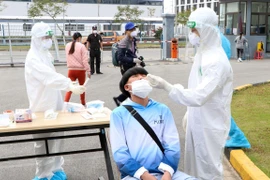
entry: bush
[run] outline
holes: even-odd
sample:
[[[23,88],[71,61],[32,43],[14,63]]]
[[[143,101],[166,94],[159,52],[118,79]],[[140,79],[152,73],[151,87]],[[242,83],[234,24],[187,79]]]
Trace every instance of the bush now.
[[[161,39],[161,37],[163,29],[162,27],[159,27],[155,30],[153,30],[154,34],[154,37],[157,39]]]

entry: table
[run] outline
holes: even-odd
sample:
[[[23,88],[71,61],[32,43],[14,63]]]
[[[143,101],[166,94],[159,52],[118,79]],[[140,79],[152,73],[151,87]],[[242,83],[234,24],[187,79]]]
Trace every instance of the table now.
[[[108,177],[109,177],[109,180],[114,180],[113,172],[109,154],[107,141],[106,136],[105,128],[109,127],[110,121],[110,116],[111,110],[105,107],[103,112],[106,117],[100,117],[93,119],[86,120],[82,117],[80,113],[75,113],[59,112],[57,119],[53,120],[44,120],[44,113],[35,113],[36,117],[32,122],[24,123],[17,123],[13,126],[6,127],[0,128],[0,137],[27,135],[43,133],[59,132],[64,131],[82,130],[89,129],[99,129],[99,132],[94,132],[82,134],[76,134],[60,136],[50,137],[37,138],[14,140],[6,140],[0,142],[0,145],[5,144],[23,143],[27,142],[40,141],[45,141],[46,152],[43,154],[23,156],[17,156],[5,158],[0,158],[0,162],[3,161],[15,160],[24,159],[45,157],[54,156],[74,154],[90,152],[103,151],[105,159]],[[48,147],[48,140],[65,139],[72,138],[84,137],[88,136],[99,136],[101,148],[91,148],[83,150],[63,152],[53,153],[49,152]]]

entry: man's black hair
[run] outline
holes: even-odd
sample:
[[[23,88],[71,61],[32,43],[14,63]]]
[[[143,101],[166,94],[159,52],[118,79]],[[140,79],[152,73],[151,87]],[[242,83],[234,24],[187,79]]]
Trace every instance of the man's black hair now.
[[[119,84],[119,87],[121,91],[125,96],[130,97],[130,93],[127,91],[126,91],[124,87],[126,83],[127,83],[129,78],[134,75],[138,74],[142,74],[147,75],[148,73],[144,68],[138,67],[135,67],[131,68],[124,73]]]

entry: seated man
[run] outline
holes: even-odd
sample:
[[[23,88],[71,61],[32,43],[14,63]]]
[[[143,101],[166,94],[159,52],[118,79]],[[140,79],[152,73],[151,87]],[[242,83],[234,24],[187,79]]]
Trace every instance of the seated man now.
[[[151,92],[152,88],[145,79],[148,72],[144,69],[140,67],[133,67],[124,73],[119,85],[122,93],[130,98],[122,103],[123,104],[112,111],[110,122],[110,138],[113,157],[121,174],[121,179],[128,180],[135,180],[139,179],[148,180],[173,180],[196,179],[188,175],[177,170],[180,157],[180,146],[179,137],[172,113],[167,106],[148,98],[148,94]],[[153,130],[165,151],[163,153],[161,149],[144,128],[130,113],[125,107],[127,105],[133,107]]]

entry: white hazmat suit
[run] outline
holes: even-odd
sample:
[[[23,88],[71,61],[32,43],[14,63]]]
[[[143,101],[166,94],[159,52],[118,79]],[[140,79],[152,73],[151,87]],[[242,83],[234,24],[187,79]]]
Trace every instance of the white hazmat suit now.
[[[189,174],[203,180],[219,180],[223,179],[223,151],[230,127],[230,118],[231,114],[230,107],[233,90],[233,71],[225,53],[222,47],[217,27],[218,23],[218,18],[214,11],[208,8],[199,8],[192,12],[189,18],[189,21],[199,33],[200,37],[199,45],[190,74],[188,84],[188,89],[184,89],[181,84],[172,85],[161,78],[153,75],[148,75],[148,79],[152,87],[163,88],[169,92],[170,98],[179,103],[187,106],[187,126],[185,150],[185,156],[184,167],[185,173]]]
[[[51,41],[52,32],[49,26],[42,22],[34,25],[31,31],[32,37],[31,42],[31,46],[26,58],[25,65],[25,79],[28,98],[29,99],[30,109],[34,112],[43,112],[47,110],[52,109],[56,111],[62,109],[63,102],[62,97],[60,90],[72,91],[76,94],[80,94],[85,91],[85,87],[81,86],[77,86],[73,85],[70,79],[56,72],[53,63],[53,58],[48,49],[52,46],[52,39]],[[47,180],[54,179],[64,180],[62,179],[53,177],[55,172],[62,171],[62,166],[64,162],[63,157],[57,156],[59,157],[37,158],[36,161],[36,175],[35,179],[40,179],[42,178]],[[59,152],[62,146],[62,140],[54,140],[49,142],[49,152]],[[45,146],[44,142],[39,141],[35,143],[35,154],[45,153]],[[47,137],[57,135],[63,135],[62,131],[61,133],[51,133],[37,134],[33,135],[34,138]]]

